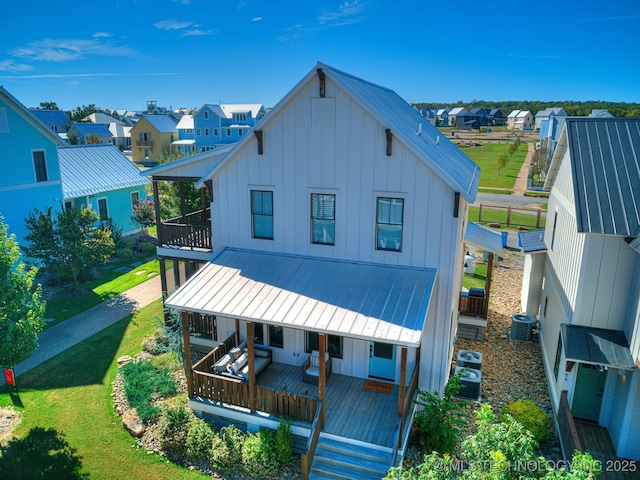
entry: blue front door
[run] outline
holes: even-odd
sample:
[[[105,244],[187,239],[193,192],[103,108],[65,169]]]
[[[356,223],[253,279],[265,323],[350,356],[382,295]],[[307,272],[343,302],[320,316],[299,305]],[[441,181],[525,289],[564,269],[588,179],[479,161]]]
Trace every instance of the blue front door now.
[[[593,365],[579,364],[572,405],[572,413],[574,417],[586,420],[597,422],[599,417],[606,375],[606,371],[599,370]]]
[[[395,345],[377,342],[370,342],[370,349],[369,376],[376,378],[393,381],[395,380],[396,360],[396,349]]]

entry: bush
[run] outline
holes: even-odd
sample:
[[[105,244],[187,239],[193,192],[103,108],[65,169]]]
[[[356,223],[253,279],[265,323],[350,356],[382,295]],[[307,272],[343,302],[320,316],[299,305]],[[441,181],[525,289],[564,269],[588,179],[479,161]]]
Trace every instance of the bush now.
[[[128,239],[122,239],[117,245],[118,249],[124,248],[129,249],[133,251],[136,245],[136,241],[132,239],[126,238]]]
[[[152,243],[148,242],[138,242],[136,245],[136,251],[145,254],[155,252],[155,247]]]
[[[293,436],[291,432],[291,420],[284,420],[281,418],[275,437],[275,449],[277,458],[280,465],[286,465],[291,461],[293,454]]]
[[[190,423],[196,418],[192,411],[183,405],[174,405],[165,407],[162,412],[162,416],[158,424],[158,433],[161,439],[160,443],[162,448],[166,451],[183,456],[187,455],[187,436],[189,429]]]
[[[213,436],[212,443],[212,447],[210,453],[210,461],[213,466],[220,469],[230,469],[240,464],[242,460],[242,451],[244,440],[244,436],[240,430],[233,425],[222,428],[218,434]]]
[[[186,437],[186,450],[188,459],[192,461],[199,462],[207,460],[209,457],[213,442],[214,432],[210,424],[199,418],[194,418],[188,426],[188,429]]]
[[[502,410],[501,415],[501,421],[507,421],[509,415],[516,421],[521,424],[529,431],[530,431],[537,442],[541,443],[549,438],[549,418],[543,409],[530,399],[526,399],[506,405]]]
[[[175,372],[184,368],[182,364],[175,353],[176,352],[165,352],[158,355],[154,356],[151,360],[152,365],[158,369],[161,370],[165,368],[170,372]]]
[[[259,432],[246,435],[242,449],[242,462],[245,472],[252,477],[268,477],[274,475],[278,470],[278,461],[275,449],[275,438],[272,432],[264,428],[260,428]]]
[[[159,408],[150,403],[156,395],[165,396],[175,394],[176,390],[175,381],[170,377],[166,368],[161,371],[157,369],[148,361],[131,362],[122,368],[123,381],[126,398],[130,406],[136,409],[141,420],[148,422],[154,419],[160,412]]]
[[[132,258],[133,256],[133,250],[132,250],[128,248],[120,248],[116,250],[116,255],[119,259],[123,259],[123,260]]]

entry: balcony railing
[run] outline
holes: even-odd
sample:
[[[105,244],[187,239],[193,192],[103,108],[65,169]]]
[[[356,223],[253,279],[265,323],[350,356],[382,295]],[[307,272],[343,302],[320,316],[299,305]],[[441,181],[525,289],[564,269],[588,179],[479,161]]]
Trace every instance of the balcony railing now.
[[[568,402],[567,395],[567,390],[561,392],[557,415],[557,417],[559,438],[567,461],[571,461],[572,458],[575,451],[582,451],[582,448],[576,427]]]
[[[164,246],[187,247],[191,249],[198,248],[212,250],[212,233],[210,223],[210,209],[206,209],[162,222],[158,224],[158,245]]]
[[[481,297],[469,296],[466,291],[460,294],[459,305],[459,313],[466,316],[479,317],[486,319],[488,315],[488,299],[485,297]]]
[[[153,147],[153,141],[149,140],[148,141],[136,140],[136,146],[139,147]]]

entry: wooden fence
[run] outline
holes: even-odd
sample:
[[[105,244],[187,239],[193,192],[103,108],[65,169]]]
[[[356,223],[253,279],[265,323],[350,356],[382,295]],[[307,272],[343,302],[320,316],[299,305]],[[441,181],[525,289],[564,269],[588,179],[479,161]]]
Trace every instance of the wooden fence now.
[[[506,211],[506,220],[497,222],[495,223],[504,223],[508,226],[514,225],[518,225],[517,223],[512,222],[512,212],[525,212],[524,214],[531,217],[531,223],[527,222],[526,226],[533,226],[535,223],[535,228],[537,229],[541,228],[541,222],[543,210],[539,208],[527,207],[518,207],[494,205],[488,205],[480,204],[479,207],[478,218],[477,222],[491,222],[495,220],[487,218],[487,212],[485,212],[485,217],[483,220],[483,210],[486,209]],[[519,224],[525,226],[521,221]]]
[[[582,448],[572,414],[568,403],[567,392],[568,391],[564,390],[561,393],[560,400],[558,408],[557,417],[559,433],[559,438],[567,461],[571,461],[572,458],[575,451],[579,451],[582,452]]]

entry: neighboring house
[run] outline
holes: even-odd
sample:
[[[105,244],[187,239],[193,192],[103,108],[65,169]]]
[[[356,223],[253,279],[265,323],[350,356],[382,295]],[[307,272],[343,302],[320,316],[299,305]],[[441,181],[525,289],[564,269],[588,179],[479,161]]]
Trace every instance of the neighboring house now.
[[[146,199],[145,185],[152,183],[140,174],[140,170],[123,155],[118,148],[110,144],[103,145],[88,145],[63,147],[58,149],[65,209],[89,207],[99,214],[100,221],[106,221],[110,218],[121,229],[123,235],[130,235],[139,231],[139,227],[130,219],[135,205]]]
[[[110,115],[100,112],[96,112],[84,118],[83,121],[85,121],[97,124],[105,124],[111,133],[111,143],[119,148],[123,150],[131,148],[131,142],[130,131],[131,127],[124,122],[117,119]]]
[[[100,144],[112,144],[112,134],[107,125],[102,124],[84,123],[73,123],[68,133],[73,133],[77,136],[79,144],[83,145],[87,144],[87,135],[93,134],[98,136]]]
[[[615,116],[610,113],[607,109],[592,109],[592,112],[587,116],[590,118],[615,118]]]
[[[503,114],[501,110],[496,108],[490,110],[487,116],[488,125],[493,126],[504,126],[506,123],[506,119]]]
[[[452,109],[451,109],[448,115],[449,121],[449,125],[454,126],[458,125],[457,124],[457,117],[461,112],[466,114],[467,110],[463,107],[457,107]]]
[[[196,153],[194,126],[193,115],[184,114],[176,126],[178,133],[178,140],[171,143],[172,153],[176,153],[184,156],[191,155]]]
[[[559,107],[555,107],[551,108],[547,108],[540,111],[535,115],[535,129],[537,130],[541,129],[543,120],[548,120],[554,117],[567,117],[567,115],[563,108]]]
[[[507,126],[509,129],[526,130],[531,130],[534,118],[530,111],[514,110],[508,115],[507,120]]]
[[[431,125],[436,126],[436,112],[433,108],[429,107],[423,107],[418,109],[419,112],[421,116],[425,118]]]
[[[319,471],[322,445],[331,440],[348,455],[355,444],[369,449],[380,462],[379,478],[401,457],[407,443],[416,388],[442,392],[450,373],[457,322],[464,254],[463,241],[469,204],[476,198],[480,168],[394,92],[318,62],[251,132],[234,146],[206,152],[146,171],[155,184],[171,177],[203,188],[203,209],[158,225],[158,248],[166,306],[182,312],[190,407],[215,419],[242,424],[252,431],[261,425],[275,428],[280,415],[294,417],[294,434],[311,438],[313,450],[303,452],[303,470]],[[242,342],[248,350],[238,360],[232,347]],[[167,276],[168,267],[181,264],[185,267]],[[367,391],[370,384],[389,393]],[[323,414],[324,421],[313,425],[313,419]],[[350,475],[348,460],[343,475]],[[312,463],[316,440],[319,446]]]
[[[114,121],[114,119],[111,115],[101,112],[95,112],[83,118],[82,122],[101,124],[108,125]]]
[[[196,144],[198,151],[205,151],[237,142],[243,138],[249,131],[266,113],[264,106],[260,104],[205,104],[193,114]]]
[[[566,120],[569,117],[565,116],[549,116],[551,117],[542,119],[539,130],[540,132],[539,136],[540,140],[540,147],[545,148],[551,153],[553,153],[557,145]]]
[[[170,144],[178,139],[178,132],[176,128],[176,122],[170,115],[143,115],[135,124],[131,129],[130,133],[132,140],[132,156],[134,163],[147,162],[158,162],[165,156],[170,155]]]
[[[34,208],[41,210],[49,206],[55,210],[60,208],[63,196],[57,151],[57,147],[65,144],[52,129],[42,123],[22,104],[6,90],[0,86],[0,165],[0,215],[4,217],[4,223],[8,225],[8,234],[15,234],[17,242],[24,244],[24,236],[28,233],[24,220]]]
[[[480,128],[480,119],[478,115],[464,109],[456,114],[456,129],[459,130],[467,131]]]
[[[487,126],[488,124],[488,111],[483,108],[473,108],[469,111],[473,114],[477,115],[478,119],[478,122],[479,126]]]
[[[436,114],[437,120],[437,126],[446,127],[444,126],[449,126],[449,108],[441,108],[439,109],[438,109]]]
[[[30,111],[38,120],[57,134],[66,133],[68,130],[69,120],[63,110],[50,110],[30,109]]]
[[[551,189],[544,239],[545,251],[537,247],[527,260],[522,294],[523,308],[530,315],[540,314],[540,343],[553,406],[561,432],[568,427],[567,417],[596,423],[607,429],[618,457],[640,460],[640,198],[640,119],[572,118],[568,117],[554,155],[545,187]],[[569,445],[564,453],[569,456],[573,450]]]

